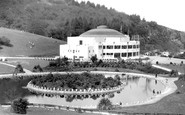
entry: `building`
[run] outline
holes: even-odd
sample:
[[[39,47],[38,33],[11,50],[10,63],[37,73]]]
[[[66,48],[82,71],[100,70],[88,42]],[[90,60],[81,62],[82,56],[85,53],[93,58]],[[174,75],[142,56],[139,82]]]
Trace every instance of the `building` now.
[[[91,57],[96,55],[98,59],[102,59],[104,61],[114,61],[120,59],[125,59],[123,60],[130,59],[134,59],[139,58],[140,50],[140,44],[139,40],[135,39],[131,40],[129,36],[127,35],[125,35],[115,30],[107,28],[107,26],[101,25],[103,26],[99,26],[95,29],[92,29],[84,33],[79,36],[75,37],[68,37],[67,40],[67,44],[63,45],[60,45],[60,57],[67,57],[72,60],[86,61],[90,61]]]

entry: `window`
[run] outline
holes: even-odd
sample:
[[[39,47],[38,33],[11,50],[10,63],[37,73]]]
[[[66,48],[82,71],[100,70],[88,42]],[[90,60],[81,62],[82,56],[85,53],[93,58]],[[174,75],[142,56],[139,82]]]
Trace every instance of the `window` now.
[[[83,45],[83,41],[81,39],[79,42],[79,45]]]
[[[122,57],[127,57],[127,53],[122,53]]]
[[[128,45],[128,49],[132,49],[132,45]]]
[[[106,46],[103,46],[103,49],[106,49]]]
[[[99,45],[99,49],[102,49],[102,45]]]
[[[115,44],[114,49],[120,49],[120,45],[116,45]]]
[[[133,56],[136,56],[136,52],[133,52]]]
[[[136,49],[136,45],[133,45],[133,49]]]
[[[106,55],[110,55],[110,56],[114,54],[112,53],[106,53]]]
[[[107,49],[113,49],[113,46],[109,45],[107,45]]]
[[[105,55],[105,53],[102,54]]]
[[[137,57],[139,54],[139,52],[136,52]]]
[[[127,47],[128,46],[124,45],[123,44],[122,49],[127,49]]]
[[[130,53],[132,52],[128,53],[128,57],[132,57],[132,53]]]
[[[114,53],[114,58],[120,58],[120,53]]]

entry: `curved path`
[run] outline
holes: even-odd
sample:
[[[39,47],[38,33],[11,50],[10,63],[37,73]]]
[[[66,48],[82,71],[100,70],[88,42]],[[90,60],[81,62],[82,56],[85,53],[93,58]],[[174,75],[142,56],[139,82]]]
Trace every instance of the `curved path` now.
[[[1,62],[0,63],[1,64],[12,67],[16,68],[16,66],[14,65],[9,64]],[[34,73],[29,70],[24,68],[23,68],[23,70],[26,71],[24,72],[29,74]]]
[[[105,73],[116,74],[125,74],[130,75],[139,76],[155,79],[161,81],[164,85],[165,83],[166,89],[161,94],[154,96],[149,99],[145,100],[147,101],[141,102],[134,102],[130,104],[122,105],[123,107],[130,106],[141,105],[145,104],[149,104],[154,103],[158,101],[164,97],[176,91],[177,87],[174,82],[175,81],[179,78],[166,78],[158,76],[157,78],[153,75],[143,74],[133,73],[117,72],[113,72],[97,71],[92,71],[89,73],[102,73],[107,74]],[[20,73],[16,76],[25,77],[36,76],[40,75],[41,76],[49,74],[51,72],[40,72],[38,73]],[[12,78],[12,74],[10,75],[11,74],[6,74],[4,75],[0,75],[0,78],[5,78],[7,77]],[[70,72],[53,72],[53,74],[65,74]],[[85,72],[87,71],[83,71],[79,72],[71,72],[69,73],[74,73],[78,74],[79,73]]]

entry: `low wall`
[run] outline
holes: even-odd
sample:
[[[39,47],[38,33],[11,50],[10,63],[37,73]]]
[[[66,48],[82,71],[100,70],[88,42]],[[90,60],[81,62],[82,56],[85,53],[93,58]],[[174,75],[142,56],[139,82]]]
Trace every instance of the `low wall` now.
[[[25,87],[32,91],[43,93],[55,94],[59,94],[64,95],[64,94],[75,95],[81,95],[96,94],[103,94],[107,93],[116,92],[122,90],[126,84],[126,82],[122,82],[122,84],[116,87],[111,88],[95,89],[90,89],[90,88],[86,90],[87,89],[81,89],[79,90],[75,89],[77,90],[70,89],[54,88],[40,87],[32,84],[32,81],[30,81],[27,85],[27,87]]]

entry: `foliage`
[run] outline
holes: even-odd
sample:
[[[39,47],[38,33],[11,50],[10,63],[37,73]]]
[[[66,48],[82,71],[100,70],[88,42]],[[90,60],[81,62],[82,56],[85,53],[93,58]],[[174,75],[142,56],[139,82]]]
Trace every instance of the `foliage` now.
[[[9,39],[4,36],[0,37],[0,49],[2,49],[1,45],[7,46],[8,47],[12,47],[14,45],[11,44]]]
[[[173,77],[177,77],[178,75],[178,71],[177,70],[173,70],[170,72],[170,76]]]
[[[35,72],[43,72],[43,70],[40,65],[35,65],[37,66],[34,66],[32,71]]]
[[[54,74],[49,74],[46,76],[40,76],[32,80],[32,82],[34,85],[48,87],[53,88],[53,87],[57,88],[72,89],[84,89],[93,88],[91,89],[104,88],[113,87],[117,86],[121,84],[120,79],[114,79],[111,77],[106,78],[101,74],[95,74],[84,73],[80,74],[72,74],[62,75],[58,74],[52,75]]]
[[[26,114],[27,112],[27,108],[29,107],[27,107],[29,103],[28,102],[27,100],[22,98],[17,98],[19,99],[14,100],[11,105],[12,111],[13,109],[13,112],[20,114]]]
[[[125,62],[124,60],[116,62],[104,62],[101,60],[99,60],[93,63],[85,62],[73,62],[73,66],[71,67],[67,66],[63,66],[59,67],[56,65],[58,65],[57,61],[56,63],[50,63],[49,67],[45,69],[47,70],[51,70],[56,71],[56,70],[67,71],[72,70],[76,68],[85,68],[94,67],[94,71],[98,70],[97,69],[97,67],[108,68],[106,67],[116,68],[115,71],[118,72],[119,72],[119,68],[128,69],[132,69],[133,71],[133,69],[141,71],[146,73],[159,74],[166,74],[170,73],[168,72],[167,71],[152,67],[150,63],[145,63],[147,64],[140,62],[140,60],[133,62]]]
[[[50,67],[65,67],[69,65],[68,58],[66,57],[62,57],[64,58],[59,58],[55,61],[51,61],[49,64]]]
[[[185,59],[185,53],[181,54],[174,56],[174,58]]]
[[[99,103],[97,108],[100,110],[109,110],[113,108],[113,106],[111,102],[108,98],[105,98],[101,99]]]
[[[181,32],[170,29],[159,25],[155,21],[148,22],[144,19],[137,15],[128,15],[124,13],[118,12],[111,8],[109,9],[102,5],[92,3],[90,2],[83,2],[79,3],[74,0],[64,0],[60,1],[52,0],[31,0],[27,1],[23,0],[2,0],[0,6],[0,26],[4,27],[13,28],[30,32],[50,37],[62,40],[66,40],[67,36],[77,36],[81,34],[86,31],[96,27],[99,25],[106,25],[111,28],[119,31],[123,33],[131,36],[136,35],[140,35],[141,47],[141,51],[144,52],[155,49],[158,49],[163,51],[168,50],[175,52],[184,47],[183,37],[185,34]]]
[[[96,55],[92,56],[91,59],[92,63],[98,62],[96,61],[98,60]]]
[[[23,68],[21,64],[17,64],[16,68],[15,69],[13,74],[21,73],[25,73],[25,70],[24,72]]]

